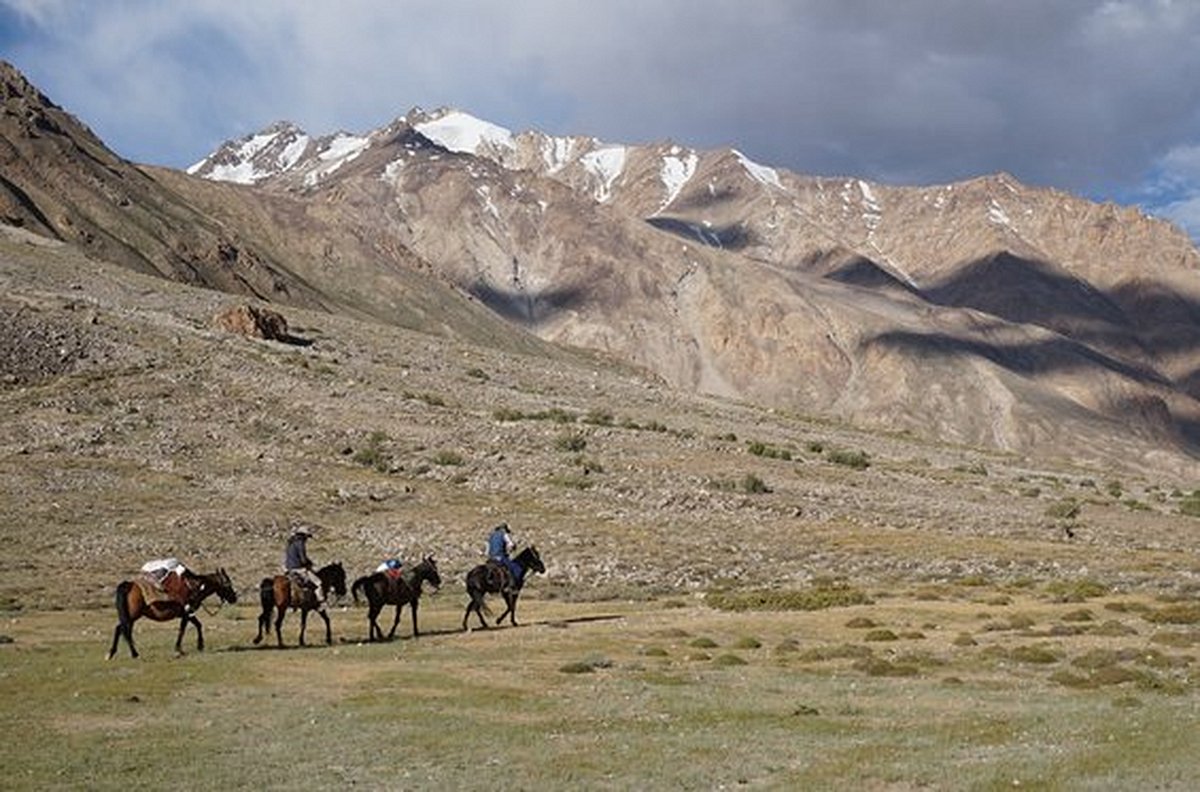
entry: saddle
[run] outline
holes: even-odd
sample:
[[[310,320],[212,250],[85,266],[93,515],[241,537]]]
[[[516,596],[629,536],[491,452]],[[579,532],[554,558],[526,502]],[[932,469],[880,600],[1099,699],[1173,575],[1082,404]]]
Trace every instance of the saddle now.
[[[141,573],[134,578],[134,582],[139,588],[144,601],[148,604],[153,604],[159,602],[172,602],[180,604],[187,603],[190,593],[186,581],[173,571],[161,577],[151,573]]]
[[[306,578],[296,572],[289,572],[284,575],[288,579],[290,600],[293,608],[304,607],[314,608],[319,604],[315,585]]]
[[[494,559],[489,559],[485,562],[486,578],[487,588],[497,591],[504,592],[511,590],[514,581],[511,571],[506,564],[501,561]]]

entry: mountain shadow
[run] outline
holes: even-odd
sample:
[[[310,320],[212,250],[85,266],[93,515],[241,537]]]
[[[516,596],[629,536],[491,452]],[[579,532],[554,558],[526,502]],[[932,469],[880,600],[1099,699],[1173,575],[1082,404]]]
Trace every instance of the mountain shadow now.
[[[507,290],[499,289],[484,281],[477,281],[468,288],[468,292],[495,313],[509,320],[527,327],[534,327],[548,320],[558,313],[583,305],[587,294],[587,289],[581,286],[571,286],[547,290],[535,293],[521,289]]]
[[[648,224],[658,229],[689,240],[694,241],[709,247],[733,251],[743,250],[755,241],[754,236],[744,225],[739,223],[723,226],[707,226],[678,218],[658,216],[645,219]]]
[[[1082,372],[1096,368],[1103,369],[1142,384],[1170,387],[1174,384],[1153,368],[1138,366],[1106,355],[1089,346],[1065,337],[1059,337],[1018,344],[996,344],[939,333],[922,333],[906,331],[890,331],[871,337],[865,343],[894,347],[914,356],[980,357],[1014,373],[1027,377],[1066,372]]]
[[[1146,344],[1159,353],[1195,350],[1200,347],[1200,302],[1182,294],[1166,285],[1152,280],[1137,279],[1124,282],[1110,292],[1111,299],[1119,305]],[[1189,388],[1190,392],[1200,394],[1200,391]]]
[[[927,299],[939,305],[976,309],[1015,323],[1038,325],[1070,335],[1075,320],[1087,320],[1118,328],[1129,328],[1129,319],[1113,300],[1089,284],[1051,263],[1018,256],[1008,251],[1000,251],[960,267],[948,278],[924,290]]]
[[[974,309],[1014,323],[1034,325],[1056,332],[1088,346],[1102,349],[1105,356],[1116,356],[1128,361],[1153,359],[1153,350],[1147,346],[1135,323],[1116,300],[1052,263],[1019,256],[1007,251],[1001,251],[962,266],[946,279],[922,291],[926,299],[940,306]]]

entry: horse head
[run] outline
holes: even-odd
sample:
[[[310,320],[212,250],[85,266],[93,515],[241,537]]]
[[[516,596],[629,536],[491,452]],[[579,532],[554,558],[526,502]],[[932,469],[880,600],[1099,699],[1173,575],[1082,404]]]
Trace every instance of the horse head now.
[[[418,580],[423,580],[429,582],[435,592],[441,587],[441,580],[439,572],[437,568],[436,562],[432,556],[427,556],[416,566],[419,573]]]
[[[197,575],[202,584],[200,590],[201,599],[211,593],[216,593],[223,602],[233,604],[237,603],[237,594],[232,582],[223,566],[212,573]]]
[[[327,589],[332,591],[339,597],[343,596],[347,593],[346,580],[346,574],[341,562],[334,562],[323,567],[317,571],[317,575]]]
[[[535,546],[531,545],[520,552],[516,559],[527,570],[531,570],[537,573],[545,573],[545,566]]]

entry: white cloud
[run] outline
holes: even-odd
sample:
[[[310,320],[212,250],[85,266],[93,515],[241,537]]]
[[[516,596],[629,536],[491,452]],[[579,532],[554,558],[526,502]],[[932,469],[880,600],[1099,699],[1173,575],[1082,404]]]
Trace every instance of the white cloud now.
[[[1200,190],[1195,190],[1191,196],[1153,209],[1154,213],[1179,225],[1193,240],[1200,241]]]
[[[672,138],[696,146],[730,145],[767,165],[901,182],[937,182],[1003,170],[1030,182],[1060,186],[1102,198],[1135,191],[1144,173],[1186,172],[1165,157],[1182,157],[1200,129],[1200,4],[1155,0],[1057,0],[1053,2],[892,0],[604,0],[513,0],[509,2],[344,0],[336,4],[277,0],[193,0],[189,3],[0,0],[30,33],[8,47],[8,56],[54,99],[85,120],[120,152],[132,158],[183,166],[201,157],[224,138],[245,135],[284,117],[316,133],[365,130],[417,106],[453,105],[516,131],[533,125],[554,132],[591,134],[620,143]]]
[[[1181,145],[1170,150],[1156,162],[1152,171],[1141,187],[1137,197],[1150,213],[1163,217],[1174,222],[1182,228],[1195,240],[1200,240],[1200,145]]]

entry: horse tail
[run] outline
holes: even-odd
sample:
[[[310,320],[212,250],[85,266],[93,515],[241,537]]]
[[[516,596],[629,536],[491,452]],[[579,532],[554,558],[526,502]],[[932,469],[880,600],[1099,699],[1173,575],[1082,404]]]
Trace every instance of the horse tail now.
[[[128,598],[129,590],[133,584],[129,581],[122,581],[117,586],[115,592],[115,604],[118,615],[119,624],[124,627],[130,625],[132,621],[129,607]]]
[[[481,566],[472,570],[468,575],[466,579],[466,586],[468,595],[473,603],[478,603],[479,607],[489,617],[492,613],[487,603],[485,595],[487,591],[486,580],[486,576],[487,572],[486,567]]]
[[[260,602],[264,614],[268,614],[275,603],[274,588],[274,583],[273,578],[265,577],[260,581]]]
[[[366,584],[370,578],[370,576],[364,576],[356,579],[352,585],[351,591],[355,605],[358,605],[358,593],[360,589],[363,589],[365,594],[365,588]]]

